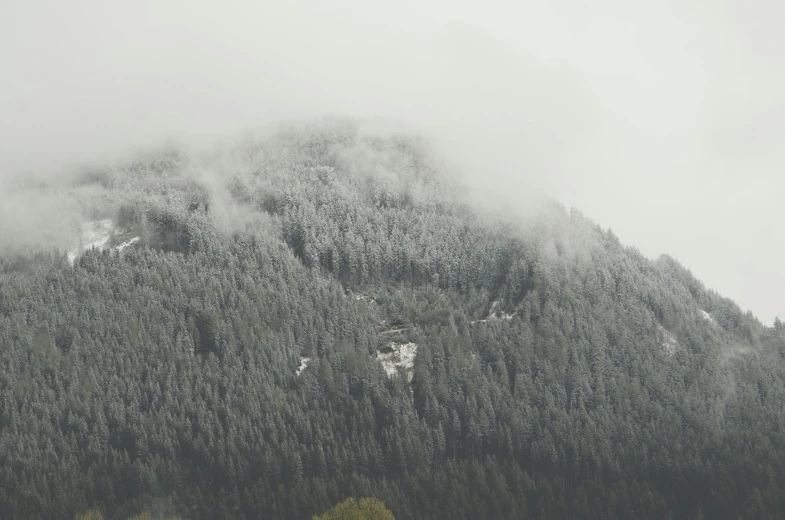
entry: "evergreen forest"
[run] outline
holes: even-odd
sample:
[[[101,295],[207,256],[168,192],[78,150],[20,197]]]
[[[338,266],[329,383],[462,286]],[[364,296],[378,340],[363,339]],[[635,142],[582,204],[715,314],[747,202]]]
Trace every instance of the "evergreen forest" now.
[[[51,184],[18,183],[7,189],[61,197],[79,210],[81,222],[111,221],[112,231],[100,248],[80,240],[55,245],[0,243],[0,519],[69,519],[93,510],[106,519],[126,520],[140,514],[187,519],[312,519],[349,499],[373,499],[382,518],[413,519],[760,519],[785,516],[785,326],[765,323],[705,285],[670,256],[649,259],[580,212],[549,201],[522,217],[481,206],[427,140],[404,133],[372,131],[353,120],[327,119],[289,124],[201,156],[168,146],[104,168],[90,168]]]

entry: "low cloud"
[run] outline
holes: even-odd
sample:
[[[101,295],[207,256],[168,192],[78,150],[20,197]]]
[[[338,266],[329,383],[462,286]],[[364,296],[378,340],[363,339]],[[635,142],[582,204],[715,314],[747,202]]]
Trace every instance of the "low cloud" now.
[[[709,285],[753,309],[766,323],[785,308],[785,281],[781,275],[785,252],[781,241],[771,239],[785,188],[782,178],[785,105],[780,94],[785,86],[785,39],[779,36],[785,13],[779,3],[767,2],[754,11],[716,10],[693,3],[665,2],[640,7],[603,0],[589,9],[572,0],[523,9],[505,2],[400,2],[385,8],[375,2],[310,0],[293,5],[235,1],[219,5],[142,1],[117,6],[89,0],[68,3],[34,0],[9,6],[0,22],[0,56],[5,67],[0,88],[0,187],[5,193],[4,220],[30,204],[9,202],[4,180],[13,175],[59,175],[85,164],[103,164],[170,140],[195,149],[235,139],[248,129],[276,121],[335,115],[400,122],[428,136],[460,168],[472,189],[509,206],[525,206],[533,194],[547,193],[583,212],[653,258],[666,251],[681,261]],[[767,287],[744,281],[761,274],[771,282]]]

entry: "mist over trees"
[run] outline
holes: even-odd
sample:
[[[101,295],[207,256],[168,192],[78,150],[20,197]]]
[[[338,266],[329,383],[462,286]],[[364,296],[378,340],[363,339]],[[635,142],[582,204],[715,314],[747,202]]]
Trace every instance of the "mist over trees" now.
[[[123,235],[140,239],[122,251],[87,250],[69,264],[66,247],[4,247],[0,253],[0,518],[68,518],[96,509],[107,518],[125,519],[143,512],[185,518],[312,518],[353,496],[378,498],[397,518],[778,518],[785,509],[785,327],[769,327],[710,289],[669,256],[652,262],[577,211],[546,203],[536,215],[521,220],[480,210],[425,141],[408,135],[367,132],[351,121],[329,120],[287,126],[262,138],[251,138],[217,155],[195,157],[170,148],[115,167],[85,171],[70,183],[68,194],[84,220],[111,218]],[[378,349],[391,343],[418,345],[412,373],[388,376],[377,359]],[[297,376],[303,358],[312,358]]]

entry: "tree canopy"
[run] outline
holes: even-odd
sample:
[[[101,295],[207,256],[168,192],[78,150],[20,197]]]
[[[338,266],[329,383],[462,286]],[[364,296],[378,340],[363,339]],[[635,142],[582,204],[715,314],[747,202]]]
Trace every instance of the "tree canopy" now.
[[[328,121],[284,128],[272,135],[244,142],[217,158],[197,158],[170,150],[82,176],[68,186],[68,196],[82,205],[84,220],[111,219],[115,229],[105,251],[80,251],[71,266],[66,249],[5,247],[0,249],[0,518],[72,518],[92,509],[121,520],[143,513],[193,519],[334,518],[328,508],[359,513],[367,508],[401,518],[778,518],[785,509],[785,328],[765,326],[698,280],[669,256],[651,261],[584,216],[553,203],[523,220],[480,210],[423,141],[409,136],[368,133],[350,121]],[[411,367],[400,359],[403,345],[417,350]],[[379,357],[402,366],[388,375]]]

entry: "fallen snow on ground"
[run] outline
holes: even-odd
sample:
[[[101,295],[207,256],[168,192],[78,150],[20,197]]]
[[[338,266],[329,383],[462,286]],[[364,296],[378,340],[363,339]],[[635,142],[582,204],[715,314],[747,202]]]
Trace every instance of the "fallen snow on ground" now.
[[[489,312],[486,318],[486,320],[492,319],[496,319],[498,317],[499,309],[499,303],[498,301],[494,301],[491,305]]]
[[[399,344],[391,342],[377,351],[377,358],[381,363],[389,378],[399,373],[399,366],[403,371],[410,382],[413,375],[413,369],[414,359],[416,355],[417,345],[411,342],[404,344]]]
[[[355,294],[353,298],[357,301],[363,301],[369,304],[375,303],[375,299],[373,297],[366,295],[359,294]]]
[[[134,244],[140,240],[140,237],[135,237],[133,238],[120,244],[114,248],[115,250],[120,251],[124,250],[125,248],[129,247]]]
[[[704,310],[700,309],[702,310],[700,311],[704,319],[705,319],[716,325],[716,322],[709,313]]]
[[[671,356],[674,354],[678,345],[678,341],[675,335],[660,325],[658,325],[658,329],[661,335],[662,339],[662,345],[666,353]]]
[[[80,246],[74,249],[68,253],[68,262],[73,265],[77,257],[83,252],[94,248],[102,251],[107,249],[112,233],[115,229],[111,219],[104,219],[82,223],[80,230]],[[114,247],[115,250],[121,251],[131,246],[140,240],[140,237],[135,237]]]
[[[486,319],[476,320],[470,323],[483,323],[489,321],[500,319],[505,320],[511,320],[515,315],[515,313],[511,314],[501,311],[498,300],[492,303],[487,316]]]
[[[86,222],[81,225],[80,234],[80,242],[81,246],[76,248],[68,253],[68,261],[73,264],[78,255],[84,251],[94,248],[101,250],[105,248],[109,240],[113,226],[111,220],[107,219]]]
[[[299,376],[308,365],[308,363],[313,359],[310,357],[301,357],[300,360],[300,364],[297,370],[296,371],[296,375]]]

